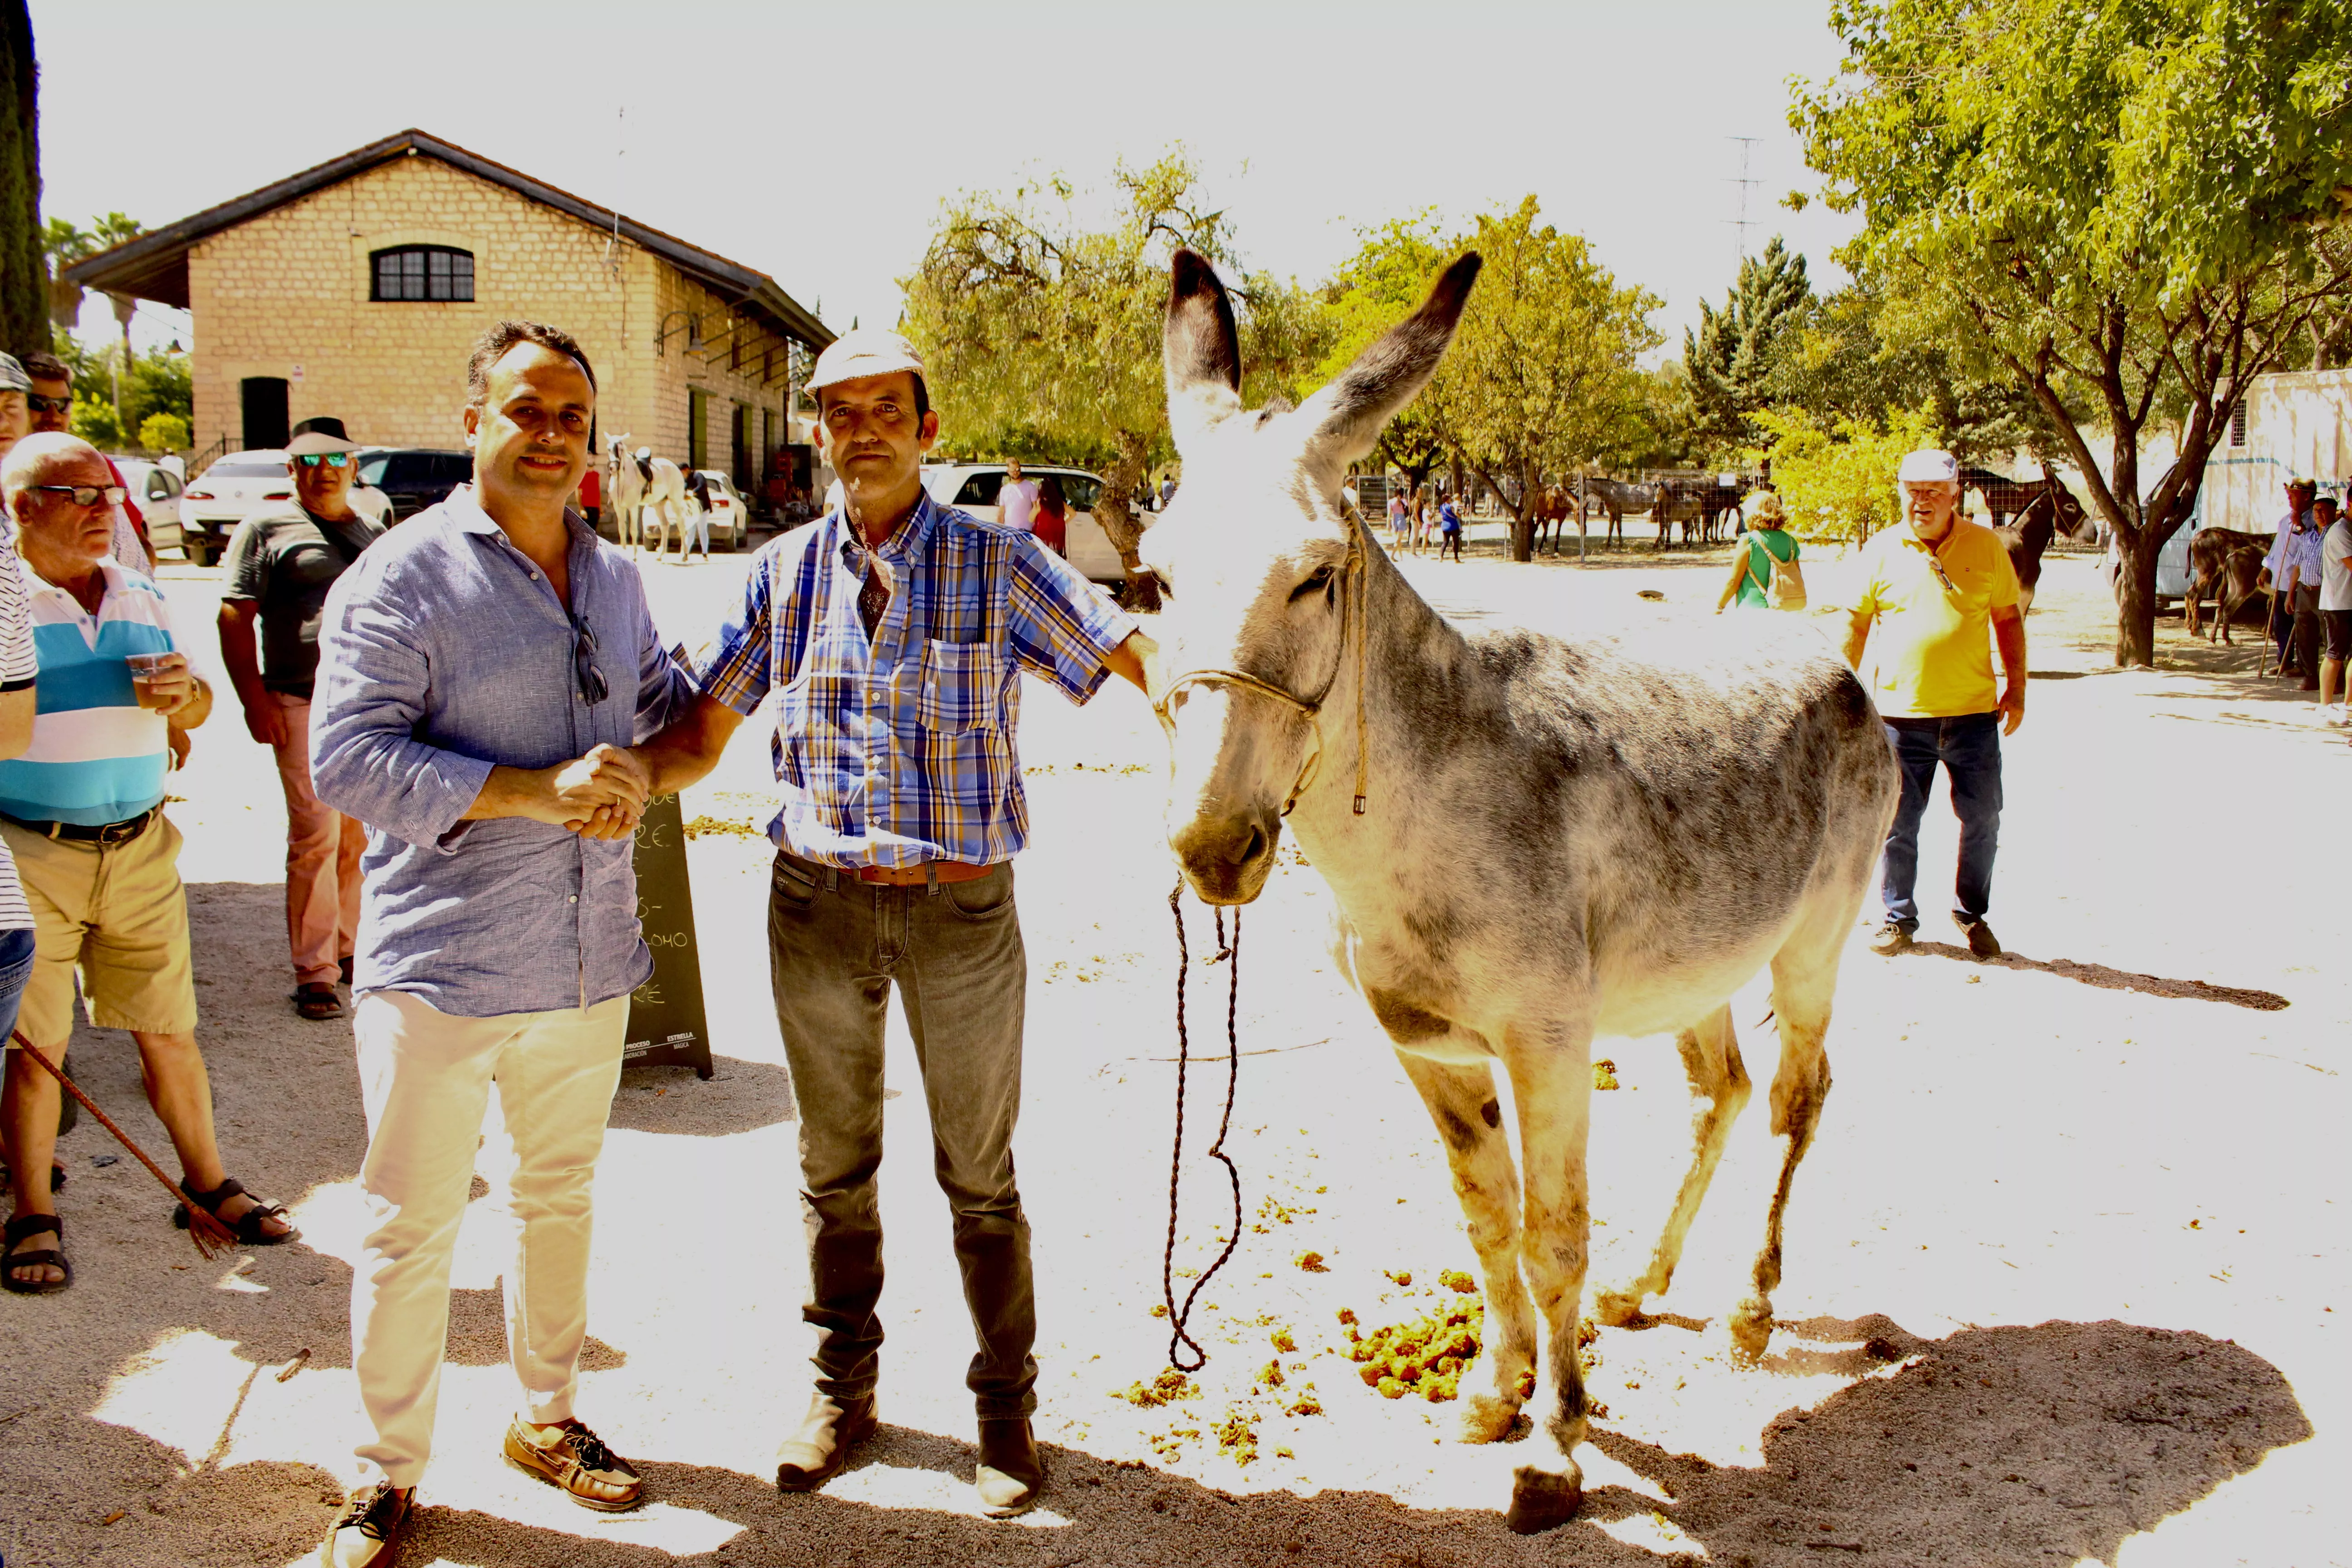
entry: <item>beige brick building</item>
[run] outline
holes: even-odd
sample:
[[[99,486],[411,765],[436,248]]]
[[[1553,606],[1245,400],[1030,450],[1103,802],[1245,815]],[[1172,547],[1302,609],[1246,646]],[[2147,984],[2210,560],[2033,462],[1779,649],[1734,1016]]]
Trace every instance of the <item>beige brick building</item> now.
[[[600,383],[598,427],[686,465],[730,470],[744,491],[756,494],[777,451],[792,442],[786,421],[795,345],[805,357],[834,336],[769,277],[412,129],[79,262],[67,274],[79,283],[186,309],[194,314],[194,439],[200,450],[278,446],[291,423],[320,413],[342,416],[355,439],[374,445],[460,448],[467,348],[488,322],[509,316],[546,321],[574,333],[591,358]]]

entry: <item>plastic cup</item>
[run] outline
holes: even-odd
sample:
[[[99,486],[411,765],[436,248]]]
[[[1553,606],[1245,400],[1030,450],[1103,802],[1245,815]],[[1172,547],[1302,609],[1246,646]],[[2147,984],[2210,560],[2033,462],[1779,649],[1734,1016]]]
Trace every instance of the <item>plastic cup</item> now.
[[[164,672],[173,656],[167,653],[142,653],[127,656],[137,701],[141,707],[152,709],[161,706],[152,684],[154,678]]]

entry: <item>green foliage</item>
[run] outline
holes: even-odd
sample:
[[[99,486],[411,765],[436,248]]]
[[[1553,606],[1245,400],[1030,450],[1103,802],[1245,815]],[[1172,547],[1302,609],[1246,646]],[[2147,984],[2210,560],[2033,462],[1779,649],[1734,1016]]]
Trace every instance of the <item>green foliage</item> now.
[[[193,426],[193,386],[190,357],[184,353],[158,348],[136,358],[122,388],[122,411],[116,427],[126,435],[118,438],[118,445],[152,416],[170,415]],[[114,416],[114,368],[121,363],[121,347],[119,342],[93,349],[73,338],[61,336],[57,353],[72,373],[77,416],[99,404],[108,405],[108,417]]]
[[[1754,418],[1772,444],[1772,479],[1789,510],[1792,531],[1806,538],[1860,542],[1898,520],[1901,502],[1894,477],[1906,452],[1934,443],[1932,418],[1923,411],[1897,414],[1883,425],[1848,416],[1825,425],[1800,409],[1760,410]]]
[[[147,416],[138,426],[138,443],[142,449],[157,453],[184,450],[193,445],[189,422],[180,415],[170,413],[156,413]]]
[[[1771,400],[1773,375],[1784,334],[1803,319],[1813,300],[1803,256],[1789,254],[1777,235],[1760,256],[1742,258],[1736,283],[1720,311],[1703,300],[1699,326],[1686,330],[1683,362],[1700,437],[1723,449],[1755,445],[1760,433],[1751,418]]]
[[[1420,302],[1438,271],[1465,249],[1478,249],[1486,262],[1452,347],[1427,388],[1384,436],[1381,454],[1417,480],[1447,458],[1473,469],[1498,493],[1521,495],[1515,517],[1514,554],[1525,560],[1531,533],[1528,497],[1545,479],[1649,441],[1652,381],[1636,362],[1662,341],[1647,319],[1660,302],[1644,289],[1622,286],[1592,258],[1586,240],[1541,223],[1537,199],[1530,195],[1512,211],[1482,216],[1461,237],[1444,237],[1428,214],[1364,232],[1362,247],[1326,289],[1326,310],[1335,327],[1329,353],[1312,379],[1326,380]]]
[[[902,327],[924,356],[945,440],[954,450],[1082,460],[1109,480],[1096,516],[1132,564],[1140,529],[1127,514],[1124,500],[1150,467],[1171,457],[1160,346],[1169,263],[1176,247],[1189,247],[1230,270],[1238,267],[1228,221],[1202,198],[1197,168],[1180,147],[1148,167],[1116,166],[1111,211],[1092,221],[1080,211],[1079,191],[1060,175],[1004,193],[967,193],[949,204],[914,275],[901,280],[907,303]],[[1324,316],[1297,285],[1253,273],[1235,289],[1249,398],[1295,395],[1325,351]]]
[[[143,234],[143,226],[118,210],[92,219],[88,231],[66,219],[52,216],[41,230],[41,246],[48,266],[48,308],[55,327],[69,332],[75,326],[85,289],[61,277],[65,268]]]
[[[102,450],[120,449],[128,445],[122,424],[110,401],[84,398],[78,396],[68,423],[71,433]]]
[[[37,126],[37,72],[29,13],[25,0],[0,0],[0,349],[20,356],[49,347],[47,289],[39,239],[40,182]]]
[[[2155,552],[2189,515],[2207,458],[2252,377],[2305,355],[2318,323],[2352,294],[2352,240],[2343,223],[2352,185],[2352,0],[1835,0],[1830,19],[1848,50],[1838,79],[1800,90],[1792,114],[1832,207],[1864,214],[1864,230],[1840,258],[1885,293],[1881,330],[1897,341],[1946,343],[2032,399],[2123,548],[2117,660],[2151,661]],[[2149,420],[2179,425],[2177,466],[2143,487],[2137,448]],[[2081,432],[2105,429],[2112,455],[2098,464]]]

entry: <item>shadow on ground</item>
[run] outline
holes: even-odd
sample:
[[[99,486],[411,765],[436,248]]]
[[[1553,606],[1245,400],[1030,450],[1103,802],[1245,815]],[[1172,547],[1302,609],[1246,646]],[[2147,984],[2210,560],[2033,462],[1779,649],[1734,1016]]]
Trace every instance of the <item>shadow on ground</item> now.
[[[2199,1334],[2110,1321],[1962,1331],[1940,1342],[1918,1341],[1885,1318],[1797,1324],[1764,1370],[1878,1369],[1811,1411],[1788,1410],[1767,1426],[1760,1467],[1725,1467],[1598,1430],[1594,1445],[1649,1481],[1655,1495],[1615,1486],[1589,1492],[1579,1519],[1540,1538],[1513,1536],[1495,1511],[1415,1509],[1365,1490],[1230,1495],[1150,1468],[1051,1446],[1045,1508],[1064,1522],[1011,1526],[939,1509],[887,1507],[822,1495],[782,1498],[764,1477],[637,1456],[656,1500],[723,1520],[737,1531],[715,1551],[680,1559],[645,1542],[597,1538],[612,1526],[583,1513],[576,1531],[551,1531],[482,1513],[422,1507],[407,1555],[517,1568],[647,1568],[668,1563],[834,1564],[1337,1563],[1452,1568],[1504,1564],[1655,1565],[1660,1552],[1619,1540],[1603,1526],[1635,1518],[1671,1524],[1718,1564],[1968,1563],[1977,1568],[2043,1568],[2048,1562],[2113,1561],[2119,1546],[2313,1430],[2280,1372],[2243,1348]],[[148,1564],[163,1532],[185,1542],[192,1518],[207,1522],[206,1546],[188,1564],[290,1561],[322,1533],[333,1514],[331,1483],[306,1466],[259,1465],[181,1476],[162,1487],[141,1516],[75,1533],[78,1563]],[[886,1426],[844,1475],[880,1466],[970,1480],[975,1452],[964,1442]],[[1806,1339],[1872,1341],[1869,1350],[1818,1351]]]
[[[704,1137],[726,1137],[795,1119],[789,1070],[781,1066],[714,1056],[714,1077],[698,1082],[690,1067],[625,1067],[617,1089],[608,1126],[649,1133]]]

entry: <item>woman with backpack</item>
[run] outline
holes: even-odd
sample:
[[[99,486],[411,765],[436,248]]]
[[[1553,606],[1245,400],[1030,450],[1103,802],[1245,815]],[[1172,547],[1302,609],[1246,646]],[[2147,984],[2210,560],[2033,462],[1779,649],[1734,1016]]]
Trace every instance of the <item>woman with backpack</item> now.
[[[1735,602],[1743,608],[1767,608],[1802,611],[1807,604],[1799,559],[1798,541],[1786,531],[1784,505],[1777,492],[1762,491],[1751,497],[1746,506],[1749,525],[1735,550],[1732,573],[1722,590],[1717,608],[1718,614]]]

